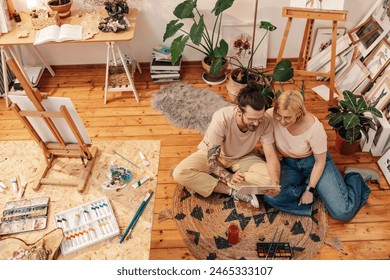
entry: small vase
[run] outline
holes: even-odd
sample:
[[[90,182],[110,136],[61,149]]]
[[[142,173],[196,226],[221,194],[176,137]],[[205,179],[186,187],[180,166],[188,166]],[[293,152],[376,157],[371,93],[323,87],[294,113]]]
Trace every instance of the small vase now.
[[[208,58],[206,56],[202,61],[202,66],[205,71],[202,76],[202,79],[208,84],[213,85],[217,85],[223,83],[226,79],[226,72],[228,67],[228,63],[226,62],[222,65],[222,69],[220,75],[212,75],[211,76],[210,71],[211,66],[204,61]]]

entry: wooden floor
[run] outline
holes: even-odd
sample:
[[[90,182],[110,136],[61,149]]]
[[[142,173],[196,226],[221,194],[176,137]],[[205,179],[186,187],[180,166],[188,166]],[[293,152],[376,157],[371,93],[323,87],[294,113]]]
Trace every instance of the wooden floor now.
[[[97,139],[113,140],[124,139],[161,139],[161,150],[151,246],[150,259],[194,259],[182,240],[177,230],[174,220],[168,220],[161,223],[157,221],[158,215],[163,209],[171,208],[175,183],[169,175],[170,168],[194,151],[202,136],[195,131],[176,128],[170,125],[165,117],[151,108],[150,104],[152,95],[162,84],[152,84],[149,75],[149,69],[143,64],[143,74],[136,73],[136,87],[140,94],[140,102],[136,103],[132,93],[110,93],[108,104],[103,105],[105,67],[100,65],[68,66],[55,67],[56,76],[52,78],[46,70],[39,84],[41,92],[46,92],[51,96],[62,96],[71,98],[92,140]],[[337,236],[341,241],[344,247],[343,251],[339,252],[325,244],[315,259],[390,259],[390,188],[383,177],[380,181],[383,190],[378,189],[375,185],[370,186],[373,191],[367,203],[353,220],[347,223],[337,221],[329,217],[329,238]],[[343,156],[334,151],[334,134],[323,117],[327,114],[328,104],[309,89],[320,83],[311,79],[305,79],[307,108],[321,120],[327,129],[330,151],[340,170],[346,164],[366,165],[378,169],[376,162],[379,158],[374,158],[368,153],[358,153],[351,156]],[[31,138],[13,112],[5,108],[5,101],[0,99],[0,140],[26,140]],[[209,87],[201,81],[201,68],[196,64],[190,63],[182,68],[182,80],[192,84],[197,87]],[[209,88],[227,98],[225,85],[211,87]]]

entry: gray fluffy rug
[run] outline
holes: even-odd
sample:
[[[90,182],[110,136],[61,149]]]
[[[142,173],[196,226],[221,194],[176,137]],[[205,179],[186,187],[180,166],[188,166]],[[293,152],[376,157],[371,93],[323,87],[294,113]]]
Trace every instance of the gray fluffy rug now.
[[[176,127],[192,129],[204,134],[211,120],[213,113],[219,109],[233,104],[228,102],[222,97],[216,93],[208,89],[195,88],[191,85],[179,82],[163,86],[161,88],[152,98],[152,107],[159,111],[167,117],[169,122]]]

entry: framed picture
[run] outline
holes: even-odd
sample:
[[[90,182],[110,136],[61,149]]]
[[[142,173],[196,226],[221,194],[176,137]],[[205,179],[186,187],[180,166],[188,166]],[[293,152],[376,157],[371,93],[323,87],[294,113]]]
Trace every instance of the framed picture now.
[[[390,4],[389,0],[382,0],[379,6],[375,10],[372,15],[375,18],[379,25],[381,25],[384,29],[389,28],[390,24],[390,13],[388,9]]]
[[[311,52],[311,56],[312,56],[320,52],[332,44],[332,28],[317,28],[316,33],[314,39],[314,41]],[[337,38],[338,38],[346,33],[346,28],[342,27],[337,29]]]
[[[372,38],[375,34],[373,33],[378,30],[380,27],[375,20],[371,17],[370,18],[361,24],[352,29],[348,34],[349,35],[352,42],[354,44],[363,40],[364,40],[363,43],[367,48],[366,44],[368,44],[368,41],[376,40]]]
[[[377,162],[377,163],[382,171],[388,183],[390,184],[390,149],[384,153],[384,154]]]
[[[365,60],[363,62],[366,66],[370,73],[371,80],[374,81],[385,68],[389,65],[390,61],[390,45],[387,41],[386,39],[382,39],[380,42],[374,49],[369,56],[367,56]]]
[[[295,7],[312,9],[323,10],[343,10],[344,8],[344,0],[290,0],[290,7]]]
[[[365,95],[365,98],[367,105],[376,107],[377,109],[381,111],[385,109],[386,105],[390,102],[390,75],[388,74],[385,76],[376,83],[370,91],[370,92]]]
[[[351,64],[338,78],[335,82],[335,87],[338,92],[341,93],[345,90],[348,90],[352,92],[360,85],[369,74],[369,72],[360,60],[354,60]]]
[[[390,123],[383,117],[379,118],[375,118],[377,127],[376,133],[374,138],[373,141],[371,149],[371,154],[374,156],[381,156],[386,150],[390,144]]]
[[[252,47],[253,23],[244,23],[234,24],[224,23],[222,26],[222,36],[224,40],[228,43],[229,47],[229,51],[228,56],[237,58],[245,67],[247,65],[251,55],[253,51],[264,37],[264,38],[256,52],[253,58],[253,67],[266,67],[267,62],[268,48],[269,32],[266,36],[266,30],[257,27],[256,30],[254,46]],[[234,59],[230,61],[234,66]]]

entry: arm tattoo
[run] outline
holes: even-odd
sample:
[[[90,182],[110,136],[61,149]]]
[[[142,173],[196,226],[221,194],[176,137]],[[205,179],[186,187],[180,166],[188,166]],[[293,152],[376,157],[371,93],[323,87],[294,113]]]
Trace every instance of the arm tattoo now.
[[[208,150],[208,157],[207,159],[209,167],[212,172],[223,180],[223,181],[228,182],[230,181],[233,175],[227,170],[223,166],[218,160],[221,150],[221,146],[219,145],[214,145],[213,147]]]

